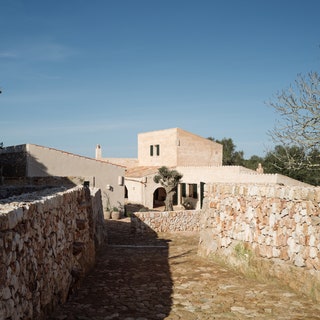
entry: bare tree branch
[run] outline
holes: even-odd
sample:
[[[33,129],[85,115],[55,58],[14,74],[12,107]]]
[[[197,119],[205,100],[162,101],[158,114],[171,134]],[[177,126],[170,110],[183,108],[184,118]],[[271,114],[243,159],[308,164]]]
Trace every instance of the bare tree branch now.
[[[320,168],[320,158],[319,153],[313,153],[320,150],[320,76],[315,72],[311,72],[305,77],[299,75],[293,86],[286,90],[283,90],[276,95],[275,100],[268,103],[281,116],[274,128],[269,133],[274,143],[284,147],[285,152],[281,154],[281,161],[286,168],[294,170],[299,170],[303,168],[312,169],[316,169]],[[293,150],[292,147],[298,147]]]

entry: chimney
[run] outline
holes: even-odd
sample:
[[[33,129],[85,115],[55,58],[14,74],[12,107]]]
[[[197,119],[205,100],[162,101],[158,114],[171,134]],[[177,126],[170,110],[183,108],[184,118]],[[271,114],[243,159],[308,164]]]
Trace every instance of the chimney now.
[[[102,157],[102,153],[101,146],[98,144],[96,147],[96,153],[95,158],[97,159],[101,159]]]

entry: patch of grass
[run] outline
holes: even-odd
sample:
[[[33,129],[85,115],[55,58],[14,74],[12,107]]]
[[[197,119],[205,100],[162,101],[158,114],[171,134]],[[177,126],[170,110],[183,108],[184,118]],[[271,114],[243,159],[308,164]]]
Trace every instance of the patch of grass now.
[[[237,257],[242,260],[249,260],[252,256],[252,251],[250,249],[246,248],[244,244],[242,243],[238,243],[235,247],[234,249]]]

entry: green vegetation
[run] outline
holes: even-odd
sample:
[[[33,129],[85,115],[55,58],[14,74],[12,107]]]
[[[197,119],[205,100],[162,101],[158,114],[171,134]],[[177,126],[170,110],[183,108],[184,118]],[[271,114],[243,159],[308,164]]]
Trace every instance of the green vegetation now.
[[[243,165],[248,168],[254,170],[257,168],[259,163],[261,163],[264,169],[264,173],[276,173],[281,174],[300,181],[316,186],[320,185],[320,169],[315,169],[311,170],[305,167],[300,168],[299,170],[291,168],[284,167],[281,158],[286,153],[290,153],[292,157],[295,157],[296,161],[303,161],[303,152],[296,147],[292,147],[285,150],[283,146],[276,146],[273,150],[269,151],[264,157],[253,156],[248,160],[244,160]],[[319,151],[314,151],[315,159],[320,155]]]
[[[276,96],[274,100],[267,103],[270,106],[278,113],[279,119],[274,128],[269,134],[275,145],[274,149],[267,152],[265,156],[261,157],[254,155],[249,159],[244,159],[244,152],[236,150],[236,146],[231,138],[224,138],[220,141],[210,137],[208,139],[223,144],[223,165],[239,165],[254,170],[256,170],[260,162],[265,173],[279,173],[300,181],[317,186],[320,186],[320,75],[316,72],[311,72],[306,76],[299,75],[295,82],[288,89],[280,91]]]
[[[252,254],[252,253],[249,249],[245,247],[243,243],[238,243],[235,247],[234,249],[237,257],[240,259],[245,260],[249,260],[251,258]]]
[[[173,196],[174,196],[176,192],[176,188],[183,176],[182,174],[175,170],[171,170],[164,166],[162,166],[162,167],[158,169],[158,173],[154,178],[154,182],[156,183],[160,183],[166,191],[165,208],[166,211],[173,211]]]
[[[312,185],[319,186],[320,184],[320,168],[316,166],[320,157],[320,151],[315,149],[306,156],[302,149],[295,146],[286,148],[283,146],[278,145],[272,150],[266,153],[265,157],[260,157],[256,155],[251,156],[249,159],[244,159],[243,155],[243,151],[236,151],[236,147],[231,138],[227,139],[225,138],[220,141],[210,137],[209,139],[223,144],[223,150],[227,149],[226,155],[223,156],[223,165],[239,165],[254,170],[256,170],[260,162],[264,170],[264,173],[281,174],[289,177]],[[309,167],[302,165],[299,169],[284,165],[283,159],[289,155],[292,162],[299,163],[305,162],[308,157],[308,163],[315,165],[313,167],[309,166]]]
[[[207,138],[212,141],[214,141],[223,145],[223,165],[243,165],[244,163],[244,152],[242,151],[236,151],[236,147],[232,139],[230,138],[224,138],[221,140],[217,140],[212,137]]]
[[[273,130],[268,133],[276,145],[281,146],[281,150],[274,154],[278,161],[277,165],[284,169],[299,171],[304,169],[311,170],[320,170],[320,155],[319,151],[320,147],[320,76],[315,72],[311,72],[306,76],[299,75],[295,82],[289,88],[278,93],[273,101],[268,103],[277,113],[279,118]]]

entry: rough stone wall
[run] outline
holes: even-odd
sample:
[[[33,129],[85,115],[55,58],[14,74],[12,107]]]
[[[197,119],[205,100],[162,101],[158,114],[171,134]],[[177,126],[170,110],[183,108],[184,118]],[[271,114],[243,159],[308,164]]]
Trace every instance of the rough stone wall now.
[[[124,192],[124,185],[119,183],[119,177],[125,176],[125,168],[111,163],[86,157],[55,149],[32,144],[7,147],[0,149],[0,185],[10,178],[24,177],[29,178],[52,177],[84,177],[86,181],[90,181],[90,186],[102,189],[103,204],[109,199],[112,206],[124,206],[124,200],[123,196]],[[107,184],[112,187],[112,191],[106,188]]]
[[[58,187],[63,186],[69,188],[74,187],[77,185],[83,185],[84,181],[89,180],[92,185],[91,177],[69,176],[68,177],[56,176],[24,177],[23,177],[5,177],[3,180],[3,187],[15,186],[16,187],[21,186],[21,187],[30,185],[34,186],[38,186],[45,187],[45,186],[52,187]]]
[[[150,229],[156,232],[166,232],[189,231],[199,231],[200,223],[200,211],[194,210],[180,210],[182,211],[158,212],[154,211],[148,212],[138,212],[134,213],[131,217],[131,224],[134,232],[141,233],[146,232]]]
[[[102,200],[101,190],[96,188],[92,188],[90,189],[91,193],[92,214],[93,228],[95,247],[97,248],[105,244],[107,244],[107,230],[105,226],[104,215],[104,211],[103,207]]]
[[[262,278],[277,278],[294,289],[310,296],[320,302],[320,188],[287,187],[281,186],[252,185],[215,184],[206,186],[205,199],[201,221],[199,253],[204,256],[222,260],[247,273]]]
[[[7,147],[0,150],[0,178],[7,177],[12,177],[10,176],[21,177],[26,176],[27,172],[27,154],[25,145],[17,145],[19,146]]]
[[[64,191],[52,194],[52,189],[48,192],[24,195],[13,199],[9,202],[0,206],[0,319],[44,319],[54,308],[57,304],[65,302],[69,294],[74,288],[78,286],[83,276],[94,265],[96,244],[103,242],[104,233],[98,225],[103,218],[102,211],[100,190],[92,189],[92,196],[88,188],[77,187]]]
[[[65,189],[74,187],[77,185],[82,185],[86,179],[81,177],[54,177],[51,176],[47,177],[13,177],[7,178],[2,179],[2,185],[0,182],[0,200],[9,198],[14,196],[18,196],[22,194],[37,192],[45,189],[61,187],[65,187]]]

